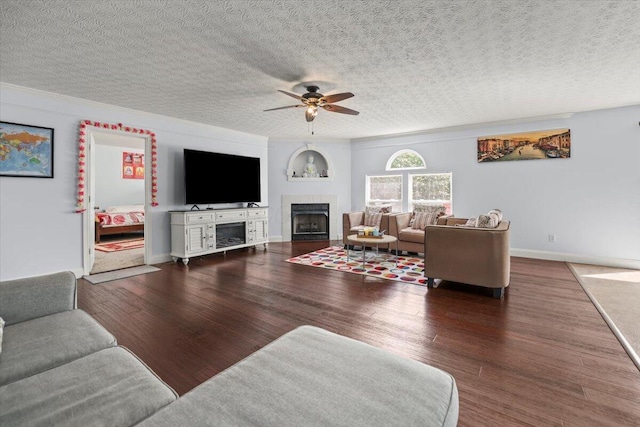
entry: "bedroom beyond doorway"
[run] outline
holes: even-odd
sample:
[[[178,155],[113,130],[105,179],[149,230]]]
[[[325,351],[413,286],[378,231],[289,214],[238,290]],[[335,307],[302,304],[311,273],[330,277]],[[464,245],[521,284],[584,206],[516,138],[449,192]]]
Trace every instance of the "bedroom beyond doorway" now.
[[[102,238],[101,243],[95,245],[95,261],[90,274],[93,274],[137,266],[144,265],[144,238],[143,233],[107,236]]]

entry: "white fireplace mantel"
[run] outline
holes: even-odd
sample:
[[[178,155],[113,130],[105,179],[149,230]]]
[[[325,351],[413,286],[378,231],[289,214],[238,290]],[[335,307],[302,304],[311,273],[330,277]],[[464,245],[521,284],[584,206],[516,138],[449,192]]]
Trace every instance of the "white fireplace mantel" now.
[[[291,205],[301,203],[324,203],[329,204],[329,238],[332,240],[340,240],[340,230],[338,226],[339,223],[338,218],[337,195],[283,195],[281,199],[282,203],[281,209],[282,223],[282,242],[290,242],[292,238],[291,219]]]

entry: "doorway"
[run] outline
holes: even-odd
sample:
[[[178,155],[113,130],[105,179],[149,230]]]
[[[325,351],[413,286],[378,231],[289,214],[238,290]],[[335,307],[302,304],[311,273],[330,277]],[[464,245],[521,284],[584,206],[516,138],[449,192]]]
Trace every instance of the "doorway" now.
[[[84,253],[84,274],[88,275],[148,264],[150,256],[150,223],[149,219],[150,181],[150,138],[145,135],[134,135],[123,131],[91,127],[87,127],[86,183],[87,207],[83,223],[85,248]]]

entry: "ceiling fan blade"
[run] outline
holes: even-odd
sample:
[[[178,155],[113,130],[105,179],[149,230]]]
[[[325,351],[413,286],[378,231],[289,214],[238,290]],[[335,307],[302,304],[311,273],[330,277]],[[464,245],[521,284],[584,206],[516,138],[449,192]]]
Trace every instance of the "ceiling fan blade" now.
[[[343,113],[343,114],[358,115],[359,113],[360,112],[351,109],[335,105],[329,104],[320,107],[330,112]]]
[[[269,111],[285,109],[291,108],[306,107],[306,105],[300,104],[296,104],[298,105],[293,105],[282,107],[275,108],[264,110],[262,111]]]
[[[354,95],[353,93],[347,92],[346,93],[342,93],[324,96],[323,98],[326,103],[332,103],[336,102],[353,97]]]
[[[295,94],[281,90],[277,90],[280,92],[296,99],[300,100],[304,99],[302,97],[296,94]]]

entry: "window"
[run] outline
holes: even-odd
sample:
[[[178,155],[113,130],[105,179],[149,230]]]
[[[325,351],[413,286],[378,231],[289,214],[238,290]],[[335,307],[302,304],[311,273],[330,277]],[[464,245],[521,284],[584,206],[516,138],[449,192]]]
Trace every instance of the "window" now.
[[[444,205],[446,209],[446,214],[452,214],[452,193],[451,189],[452,185],[452,173],[444,173],[442,174],[409,174],[409,204],[412,211],[414,210],[416,204],[423,204]]]
[[[383,176],[367,176],[366,189],[366,205],[392,205],[392,212],[402,212],[402,175],[387,175]]]
[[[415,169],[426,168],[426,164],[424,160],[421,155],[414,151],[409,149],[405,149],[397,152],[392,155],[389,159],[386,166],[386,170],[398,170]]]

